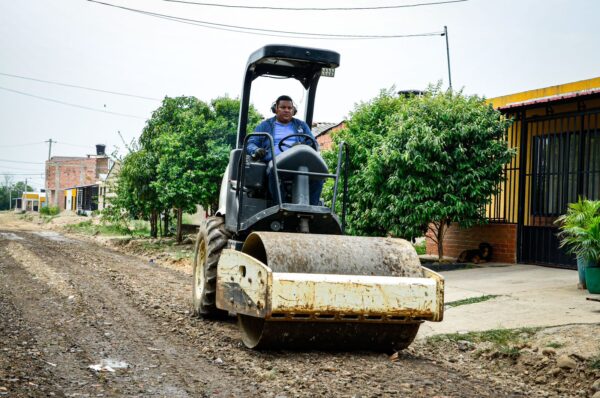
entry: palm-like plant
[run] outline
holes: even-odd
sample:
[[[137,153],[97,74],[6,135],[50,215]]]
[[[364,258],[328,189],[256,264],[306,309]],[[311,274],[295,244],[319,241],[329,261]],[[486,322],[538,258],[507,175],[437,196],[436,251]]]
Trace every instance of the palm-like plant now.
[[[567,213],[556,220],[556,224],[560,225],[560,231],[558,235],[561,241],[559,247],[567,247],[568,251],[575,254],[579,257],[589,260],[597,264],[600,260],[600,201],[592,201],[579,198],[577,203],[569,204]]]

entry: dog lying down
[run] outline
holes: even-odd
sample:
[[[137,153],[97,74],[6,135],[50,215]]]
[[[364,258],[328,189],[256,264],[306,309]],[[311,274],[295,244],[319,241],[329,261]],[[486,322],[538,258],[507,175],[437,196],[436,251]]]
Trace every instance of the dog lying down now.
[[[489,261],[492,255],[492,247],[488,242],[483,242],[479,244],[479,249],[472,249],[466,250],[460,253],[457,259],[457,263],[473,263],[477,264],[482,263]]]

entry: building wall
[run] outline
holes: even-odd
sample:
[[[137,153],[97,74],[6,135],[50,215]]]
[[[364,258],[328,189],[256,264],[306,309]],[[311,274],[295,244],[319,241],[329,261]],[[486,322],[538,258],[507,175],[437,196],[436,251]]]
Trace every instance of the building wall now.
[[[318,136],[316,138],[321,150],[328,150],[332,149],[333,142],[332,141],[332,133],[333,133],[342,129],[346,126],[343,122],[338,125],[324,132]]]
[[[96,183],[100,174],[104,174],[108,173],[108,157],[103,157],[89,156],[91,157],[72,158],[52,157],[46,164],[46,186],[48,189],[49,204],[64,209],[64,189],[81,185],[88,185]]]
[[[464,229],[460,228],[456,225],[452,224],[446,233],[444,240],[444,256],[457,257],[461,252],[465,250],[478,248],[479,244],[483,242],[487,242],[492,246],[493,250],[491,262],[516,263],[516,250],[517,228],[516,224],[490,224]],[[426,238],[426,248],[427,254],[438,255],[437,246],[431,239]]]

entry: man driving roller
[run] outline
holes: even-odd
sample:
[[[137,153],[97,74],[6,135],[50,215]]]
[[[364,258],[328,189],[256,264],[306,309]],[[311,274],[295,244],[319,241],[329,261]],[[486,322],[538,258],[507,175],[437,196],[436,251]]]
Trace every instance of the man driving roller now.
[[[287,145],[279,145],[282,139],[292,134],[304,134],[312,138],[318,150],[318,145],[308,125],[303,121],[294,117],[297,110],[291,97],[282,94],[272,105],[271,110],[276,116],[265,120],[258,125],[254,131],[259,132],[268,133],[273,137],[275,152],[275,156],[291,146]],[[247,154],[251,156],[254,160],[261,160],[267,163],[273,159],[271,152],[270,142],[265,136],[252,136],[248,139],[247,150]],[[310,180],[309,186],[310,194],[310,205],[318,205],[324,181],[322,180]],[[287,144],[300,143],[311,144],[310,139],[299,136],[295,136],[285,140]],[[273,198],[275,195],[275,179],[273,173],[269,173],[269,190]]]

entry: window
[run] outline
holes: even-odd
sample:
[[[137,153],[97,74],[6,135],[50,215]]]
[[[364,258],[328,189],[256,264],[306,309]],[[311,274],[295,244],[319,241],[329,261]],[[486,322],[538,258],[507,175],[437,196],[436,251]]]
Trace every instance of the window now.
[[[538,216],[558,216],[566,210],[566,205],[577,200],[577,190],[579,155],[579,133],[563,133],[533,136],[533,169],[532,214]]]
[[[567,205],[577,201],[579,196],[595,200],[600,199],[600,131],[584,131],[584,133],[578,132],[570,132],[533,136],[532,163],[533,167],[532,194],[531,200],[532,206],[532,214],[536,216],[557,216],[566,212]]]

